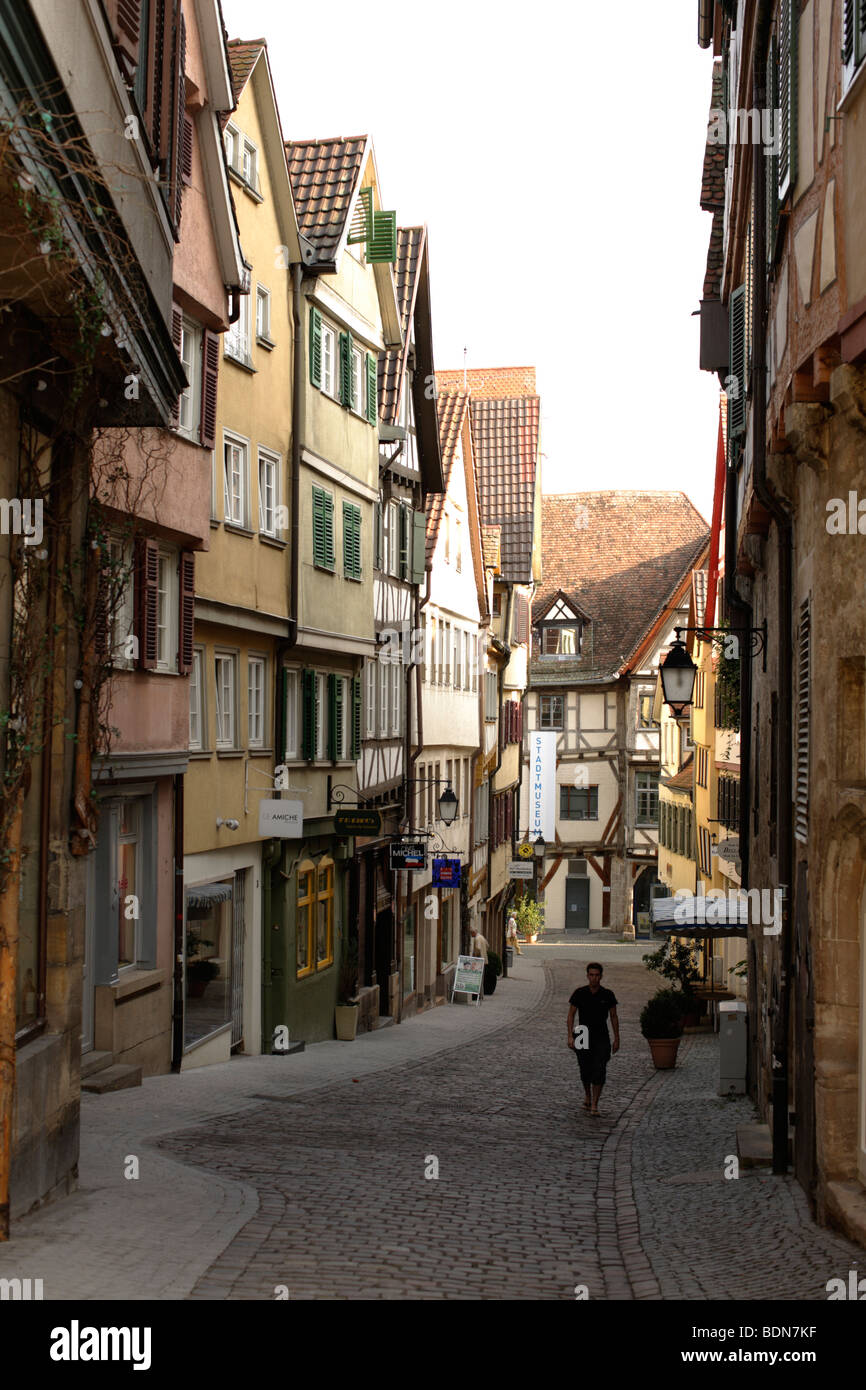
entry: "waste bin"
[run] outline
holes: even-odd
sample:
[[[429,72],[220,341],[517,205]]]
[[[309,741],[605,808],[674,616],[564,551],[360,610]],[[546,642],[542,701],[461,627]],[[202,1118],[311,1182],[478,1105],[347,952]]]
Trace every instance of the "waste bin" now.
[[[718,1004],[719,1014],[720,1070],[719,1095],[740,1095],[746,1093],[747,1061],[747,1006],[745,1000],[723,1000]]]
[[[506,946],[506,960],[507,968],[509,971],[513,968],[514,958],[514,950],[513,946]]]

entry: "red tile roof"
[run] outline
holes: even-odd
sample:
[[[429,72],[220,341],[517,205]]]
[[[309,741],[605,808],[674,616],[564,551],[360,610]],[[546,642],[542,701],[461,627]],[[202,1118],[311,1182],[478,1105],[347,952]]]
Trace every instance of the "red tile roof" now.
[[[415,296],[416,280],[427,230],[423,227],[399,228],[397,239],[397,257],[394,269],[397,298],[404,341],[404,349],[388,349],[379,355],[378,367],[379,381],[379,414],[384,423],[395,425],[398,421],[404,365],[410,342],[410,323]]]
[[[532,581],[533,521],[536,497],[540,416],[540,400],[537,395],[513,399],[477,398],[473,393],[470,398],[474,449],[483,524],[496,524],[502,527],[502,576],[512,582],[527,583]]]
[[[693,767],[694,755],[690,753],[679,772],[670,777],[661,779],[661,785],[679,791],[686,791],[692,794],[694,783],[694,771]]]
[[[621,490],[543,496],[542,503],[542,577],[533,607],[533,621],[537,622],[557,590],[562,590],[594,620],[584,636],[584,654],[573,662],[532,661],[532,684],[567,683],[615,676],[644,639],[694,567],[710,536],[707,524],[683,493]]]
[[[265,39],[249,41],[235,39],[228,41],[227,47],[235,101],[238,101],[255,64],[262,50],[267,47]]]
[[[438,394],[437,405],[444,486],[444,492],[428,494],[426,500],[427,523],[426,532],[426,556],[428,563],[432,559],[453,467],[457,446],[464,424],[469,399],[467,393],[455,391]]]
[[[362,171],[368,136],[361,136],[301,142],[286,142],[286,155],[300,233],[314,244],[319,262],[328,263],[335,259],[357,183]]]
[[[466,387],[474,399],[504,399],[537,395],[536,369],[531,366],[493,368],[473,368],[466,371]],[[462,369],[450,369],[442,372],[437,372],[437,385],[439,389],[464,389],[464,373]]]

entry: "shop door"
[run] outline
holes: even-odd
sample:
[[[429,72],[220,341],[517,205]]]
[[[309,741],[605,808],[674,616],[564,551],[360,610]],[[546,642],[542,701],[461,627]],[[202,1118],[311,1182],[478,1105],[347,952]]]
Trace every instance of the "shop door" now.
[[[589,930],[589,878],[585,877],[566,877],[566,913],[565,928],[573,930]]]

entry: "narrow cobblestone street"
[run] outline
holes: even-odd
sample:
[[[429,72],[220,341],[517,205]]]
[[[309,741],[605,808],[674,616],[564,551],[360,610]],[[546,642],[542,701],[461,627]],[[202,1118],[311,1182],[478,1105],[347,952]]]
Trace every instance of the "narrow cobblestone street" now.
[[[350,1045],[322,1043],[293,1058],[255,1058],[146,1082],[142,1088],[84,1101],[80,1191],[17,1222],[0,1259],[0,1277],[43,1277],[46,1299],[268,1300],[283,1286],[291,1299],[406,1299],[573,1300],[580,1285],[591,1300],[648,1299],[825,1300],[827,1279],[863,1270],[863,1251],[813,1222],[797,1182],[746,1168],[737,1181],[724,1178],[725,1159],[736,1152],[735,1128],[755,1118],[750,1101],[717,1096],[718,1042],[711,1034],[684,1039],[676,1071],[656,1072],[638,1028],[638,1014],[655,981],[638,961],[642,948],[568,944],[530,948],[479,1010],[450,1004]],[[598,1120],[583,1113],[575,1061],[565,1047],[566,1002],[594,951],[606,962],[605,982],[617,994],[624,1047],[611,1061]],[[128,1182],[123,1170],[130,1153],[140,1158],[141,1179]]]
[[[196,1286],[192,1298],[268,1298],[281,1283],[297,1298],[571,1299],[582,1284],[591,1298],[734,1298],[821,1299],[828,1279],[857,1265],[863,1251],[814,1226],[797,1183],[748,1169],[735,1181],[724,1179],[725,1157],[736,1152],[735,1125],[753,1117],[749,1101],[730,1102],[716,1095],[718,1041],[711,1036],[686,1039],[677,1071],[656,1074],[636,1024],[648,978],[638,963],[608,969],[606,979],[619,997],[625,1047],[612,1061],[600,1119],[582,1113],[575,1064],[564,1045],[567,995],[582,979],[583,963],[550,960],[543,998],[519,1025],[423,1063],[260,1106],[259,1110],[208,1128],[200,1127],[163,1143],[167,1153],[252,1182],[260,1194],[260,1210]],[[424,1176],[430,1158],[438,1160],[438,1181]]]

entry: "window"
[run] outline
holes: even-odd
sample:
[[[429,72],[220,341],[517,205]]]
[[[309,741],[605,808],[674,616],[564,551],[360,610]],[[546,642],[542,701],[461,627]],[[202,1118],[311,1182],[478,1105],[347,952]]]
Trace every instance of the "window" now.
[[[354,580],[362,580],[361,554],[361,514],[360,507],[352,503],[343,501],[343,560],[345,577]]]
[[[329,324],[323,321],[321,327],[322,376],[321,383],[321,389],[332,398],[336,398],[337,392],[337,337],[336,330]]]
[[[580,820],[598,820],[598,785],[584,787],[576,787],[560,786],[560,815],[561,819]]]
[[[245,527],[247,518],[248,468],[248,442],[224,432],[224,516],[227,523]]]
[[[497,702],[498,698],[497,679],[495,672],[484,672],[485,722],[495,722],[497,718]]]
[[[277,508],[279,504],[280,456],[260,448],[258,455],[259,481],[259,533],[277,538],[279,534],[277,523]]]
[[[699,844],[700,868],[703,875],[710,876],[712,873],[712,852],[711,834],[708,828],[701,826],[699,829]]]
[[[365,383],[364,360],[364,353],[358,348],[353,346],[352,353],[353,409],[356,413],[363,416],[366,412],[366,408],[364,388]]]
[[[454,539],[455,561],[456,571],[461,572],[462,568],[462,530],[460,518],[455,518],[455,535]]]
[[[248,366],[252,365],[250,342],[250,296],[245,294],[239,297],[239,316],[224,335],[224,353],[226,357]]]
[[[315,881],[315,869],[298,873],[296,913],[296,970],[298,978],[313,973],[313,943],[312,939],[316,897],[314,885]]]
[[[501,603],[502,595],[501,591],[495,591],[493,595],[492,604],[492,612],[494,616],[501,616]]]
[[[694,705],[696,709],[703,709],[705,698],[705,671],[698,671],[696,678]]]
[[[202,328],[184,317],[182,324],[181,335],[180,358],[189,384],[179,398],[178,409],[178,430],[188,438],[198,441],[201,411],[202,359],[201,355],[202,337]]]
[[[708,764],[708,749],[705,747],[698,746],[697,752],[696,780],[698,785],[704,788],[707,788]]]
[[[140,961],[142,954],[138,916],[127,918],[127,899],[131,896],[140,897],[142,886],[139,882],[141,843],[141,800],[125,798],[119,802],[116,824],[116,842],[118,934],[118,969],[133,967]]]
[[[386,515],[385,558],[384,571],[395,577],[399,574],[400,556],[400,526],[399,506],[397,502],[392,501],[387,504]]]
[[[313,496],[313,564],[317,567],[333,571],[335,567],[334,522],[334,498],[332,493],[314,485],[312,490]]]
[[[270,291],[258,284],[256,294],[256,339],[270,344]]]
[[[132,669],[135,664],[137,640],[135,635],[134,584],[132,550],[119,539],[108,541],[107,552],[103,554],[102,575],[100,581],[105,587],[105,604],[108,610],[108,640],[113,666],[123,669]]]
[[[856,73],[866,57],[866,0],[845,0],[843,8],[842,60],[843,66],[843,92],[849,88]],[[789,42],[788,50],[790,54],[792,46]],[[796,23],[796,10],[793,16]],[[796,60],[793,68],[796,73]]]
[[[391,708],[392,719],[390,733],[395,736],[401,734],[402,730],[403,696],[403,665],[398,662],[392,662],[390,667],[392,687]]]
[[[299,758],[299,705],[298,694],[299,674],[297,670],[284,669],[283,674],[284,705],[283,710],[284,756],[287,761]]]
[[[580,625],[574,626],[552,624],[541,627],[541,656],[546,657],[559,657],[564,659],[573,658],[580,655],[582,651],[582,629]]]
[[[316,959],[316,970],[323,968],[333,963],[333,901],[334,897],[333,878],[333,864],[324,867],[320,864],[317,873]]]
[[[444,625],[444,684],[450,687],[451,683],[452,636],[451,633],[451,623],[446,621]]]
[[[250,656],[248,662],[248,743],[251,748],[264,746],[265,711],[265,674],[266,664],[265,659]]]
[[[563,717],[563,709],[564,697],[560,695],[540,695],[539,700],[539,729],[560,729],[564,728]]]
[[[216,748],[236,748],[236,673],[237,659],[234,654],[216,653],[215,658]]]
[[[244,138],[241,154],[241,174],[247,184],[258,193],[257,154],[256,147],[248,140]]]
[[[238,170],[239,151],[239,133],[233,126],[227,125],[224,132],[224,142],[227,165],[236,171]]]
[[[327,676],[323,673],[316,673],[316,704],[317,708],[316,729],[316,759],[320,761],[325,760],[327,745]]]
[[[636,776],[636,824],[641,825],[657,824],[658,816],[658,774],[650,772],[638,772]]]
[[[177,572],[178,558],[177,553],[159,548],[157,600],[157,669],[162,671],[177,670],[178,577]]]
[[[369,659],[365,664],[365,690],[364,697],[365,719],[365,737],[370,738],[376,737],[376,686],[377,664]]]
[[[647,729],[657,727],[656,723],[653,718],[653,712],[654,694],[646,692],[642,692],[638,694],[637,727],[640,729]]]
[[[469,814],[469,757],[463,759],[463,776],[464,798],[462,805],[462,815],[465,819]]]
[[[464,634],[460,629],[455,628],[454,635],[454,689],[459,690],[463,688],[462,667],[463,638]]]
[[[450,564],[450,538],[451,520],[449,512],[445,512],[443,519],[444,531],[444,563]]]
[[[190,716],[189,745],[191,750],[202,749],[205,745],[205,709],[203,683],[202,677],[204,657],[203,649],[196,647],[194,653],[193,663],[189,681],[189,712]]]
[[[391,720],[390,703],[390,665],[385,662],[379,662],[379,737],[388,737],[390,733]]]

